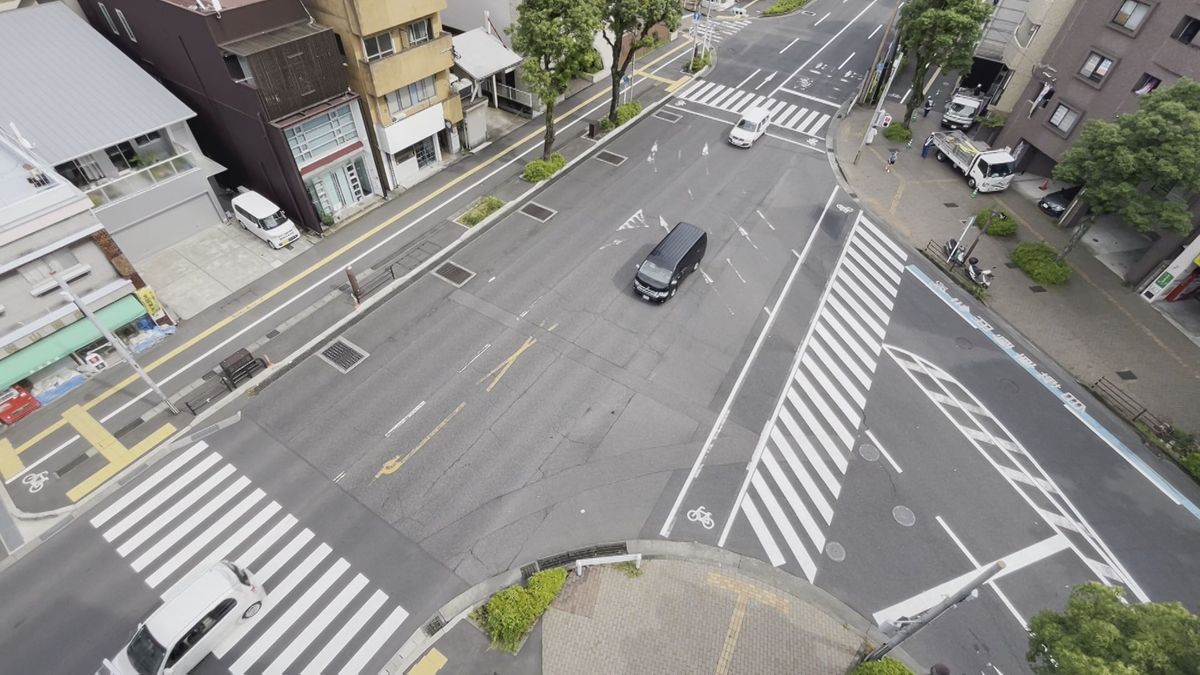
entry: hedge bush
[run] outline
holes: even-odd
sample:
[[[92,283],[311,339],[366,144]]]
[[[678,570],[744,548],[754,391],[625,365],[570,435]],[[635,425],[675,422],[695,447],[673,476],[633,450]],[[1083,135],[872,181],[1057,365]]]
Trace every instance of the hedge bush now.
[[[617,126],[624,124],[638,115],[642,110],[642,105],[636,101],[633,101],[617,106]]]
[[[1011,259],[1031,280],[1043,285],[1060,285],[1067,282],[1071,273],[1071,269],[1065,262],[1058,260],[1056,251],[1045,243],[1037,242],[1025,242],[1017,246],[1011,253]]]
[[[904,128],[900,123],[894,123],[884,128],[883,135],[889,140],[895,142],[908,142],[912,137],[912,130]]]
[[[1017,230],[1017,224],[1012,215],[1002,209],[997,210],[990,208],[984,208],[978,213],[976,222],[989,236],[1004,237],[1013,236]],[[997,214],[994,218],[993,213]]]
[[[494,196],[489,195],[481,198],[468,210],[459,218],[460,222],[468,226],[474,226],[502,207],[506,202]]]
[[[524,180],[534,183],[546,180],[552,176],[565,166],[566,161],[561,153],[555,152],[547,159],[537,159],[530,162],[525,166],[523,173]]]
[[[497,593],[485,604],[473,612],[472,617],[481,624],[491,639],[494,647],[514,653],[526,635],[562,589],[568,574],[566,568],[555,568],[536,573],[530,577],[525,587],[518,585],[511,586]]]
[[[861,663],[852,670],[849,675],[914,675],[913,671],[900,661],[886,657],[880,660]]]
[[[1200,452],[1191,452],[1183,457],[1180,463],[1181,463],[1186,471],[1195,479],[1200,481]]]
[[[799,9],[807,4],[807,0],[777,0],[777,2],[763,12],[763,16],[776,16],[786,14]]]
[[[712,61],[712,53],[711,52],[706,52],[692,58],[689,64],[689,72],[695,73],[710,65]]]

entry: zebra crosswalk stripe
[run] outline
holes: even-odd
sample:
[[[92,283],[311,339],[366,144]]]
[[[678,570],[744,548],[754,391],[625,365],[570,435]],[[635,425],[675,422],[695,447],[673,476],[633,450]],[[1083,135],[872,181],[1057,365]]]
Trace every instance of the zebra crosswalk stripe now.
[[[342,627],[302,671],[303,675],[319,675],[323,673],[331,661],[347,647],[349,640],[363,628],[376,612],[383,606],[387,599],[386,594],[377,590]]]

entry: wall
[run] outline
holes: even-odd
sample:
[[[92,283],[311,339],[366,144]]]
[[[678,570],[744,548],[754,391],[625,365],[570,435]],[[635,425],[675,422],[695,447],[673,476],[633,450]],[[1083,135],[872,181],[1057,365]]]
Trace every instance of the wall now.
[[[222,221],[222,212],[210,194],[207,179],[202,169],[196,168],[157,184],[154,188],[97,208],[96,214],[129,257],[135,262]],[[159,226],[151,228],[142,225],[147,220],[153,220]],[[166,212],[170,212],[167,218],[162,217]],[[193,202],[197,197],[202,201]]]
[[[999,111],[1010,112],[1017,106],[1029,83],[1037,66],[1043,62],[1047,51],[1069,16],[1076,0],[1032,0],[1026,8],[1027,15],[1032,22],[1040,25],[1038,32],[1029,42],[1027,47],[1023,48],[1011,37],[1004,51],[1003,63],[1013,71],[1002,95],[993,108]]]
[[[341,57],[338,53],[333,31],[326,31],[290,42],[280,47],[256,53],[247,57],[267,119],[275,120],[342,94],[347,90],[348,81]]]

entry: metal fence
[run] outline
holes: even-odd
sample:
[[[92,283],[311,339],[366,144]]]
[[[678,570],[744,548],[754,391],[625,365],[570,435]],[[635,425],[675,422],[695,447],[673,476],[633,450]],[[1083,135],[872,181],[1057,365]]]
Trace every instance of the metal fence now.
[[[1172,437],[1173,430],[1169,421],[1155,415],[1105,377],[1101,377],[1091,387],[1094,393],[1098,396],[1113,410],[1129,422],[1144,425],[1156,436],[1164,440]]]

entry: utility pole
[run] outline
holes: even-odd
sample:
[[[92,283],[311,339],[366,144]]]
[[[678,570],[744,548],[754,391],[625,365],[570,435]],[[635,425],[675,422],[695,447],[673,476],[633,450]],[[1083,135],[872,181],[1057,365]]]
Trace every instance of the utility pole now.
[[[1000,559],[985,569],[955,594],[946,598],[936,606],[920,614],[917,618],[901,621],[901,628],[891,639],[864,657],[863,661],[874,661],[882,658],[904,641],[911,637],[945,612],[965,599],[980,586],[985,583],[1005,568],[1007,563]]]
[[[903,54],[902,50],[897,50],[886,85],[882,91],[877,105],[852,163],[856,164],[867,141],[867,138],[877,121],[885,103],[887,95],[897,73],[898,67],[902,58]]]
[[[75,294],[66,281],[55,273],[54,278],[58,285],[63,296],[73,302],[76,306],[97,329],[125,361],[130,364],[135,371],[148,386],[160,397],[172,414],[177,414],[180,412],[160,388],[141,367],[134,358],[133,354],[127,349],[125,345],[108,330],[79,296]]]

